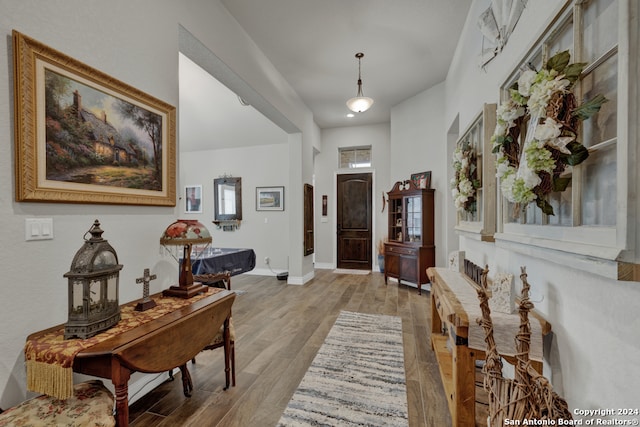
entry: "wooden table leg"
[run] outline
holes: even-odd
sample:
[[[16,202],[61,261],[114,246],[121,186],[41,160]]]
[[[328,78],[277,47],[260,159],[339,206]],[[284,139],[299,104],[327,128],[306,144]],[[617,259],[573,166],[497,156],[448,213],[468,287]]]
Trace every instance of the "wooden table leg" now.
[[[183,388],[183,394],[187,397],[191,397],[193,389],[193,383],[186,363],[179,367],[181,373]]]
[[[437,293],[434,288],[430,294],[431,310],[431,335],[442,335],[442,321],[438,312],[438,301],[436,297]],[[433,340],[431,340],[431,347],[433,351],[434,349]]]
[[[467,343],[457,342],[453,351],[453,371],[454,393],[454,404],[455,410],[452,417],[452,424],[455,426],[475,426],[475,356],[473,351],[468,348]]]
[[[227,390],[230,386],[230,340],[229,321],[229,317],[227,317],[224,323],[223,335],[224,345],[224,350],[225,372],[225,386],[224,390]]]
[[[112,358],[112,381],[115,387],[116,401],[116,427],[127,427],[129,420],[128,391],[128,382],[130,378],[131,372],[130,370],[120,364],[117,358]]]
[[[531,365],[541,376],[543,373],[543,362],[534,360],[530,360]]]

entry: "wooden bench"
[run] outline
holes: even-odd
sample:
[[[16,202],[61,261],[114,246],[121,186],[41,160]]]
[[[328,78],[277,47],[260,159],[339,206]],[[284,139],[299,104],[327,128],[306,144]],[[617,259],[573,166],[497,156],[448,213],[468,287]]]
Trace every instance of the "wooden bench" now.
[[[476,316],[468,314],[479,310],[479,303],[472,279],[463,274],[442,268],[427,268],[427,274],[431,282],[431,313],[432,317],[431,346],[435,353],[448,403],[453,426],[474,426],[476,422],[475,411],[476,394],[475,385],[475,360],[484,360],[486,345],[483,338],[478,345],[477,340],[470,340],[470,327],[476,327]],[[538,314],[532,311],[532,325],[537,319],[538,325],[533,325],[538,333],[537,338],[541,346],[542,336],[551,332],[551,325]],[[518,328],[520,323],[519,314],[495,316],[494,322],[497,329],[501,326]],[[540,350],[540,357],[531,359],[531,364],[541,374],[543,364]],[[501,342],[497,344],[505,345],[512,344],[514,335],[508,338],[497,336],[496,341],[512,341],[509,343]],[[510,354],[500,353],[507,360],[514,360]],[[466,291],[464,296],[453,291],[462,289]],[[480,330],[483,337],[485,332]]]

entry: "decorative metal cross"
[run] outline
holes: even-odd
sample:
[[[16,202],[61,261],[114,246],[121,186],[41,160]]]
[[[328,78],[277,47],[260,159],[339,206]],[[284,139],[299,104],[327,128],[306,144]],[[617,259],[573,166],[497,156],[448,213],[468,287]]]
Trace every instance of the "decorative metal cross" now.
[[[149,297],[149,285],[151,280],[155,280],[158,276],[154,274],[151,276],[149,268],[145,268],[143,277],[137,278],[136,281],[137,284],[143,283],[143,297],[142,301],[137,304],[135,308],[136,311],[143,311],[147,310],[156,306],[156,302]]]

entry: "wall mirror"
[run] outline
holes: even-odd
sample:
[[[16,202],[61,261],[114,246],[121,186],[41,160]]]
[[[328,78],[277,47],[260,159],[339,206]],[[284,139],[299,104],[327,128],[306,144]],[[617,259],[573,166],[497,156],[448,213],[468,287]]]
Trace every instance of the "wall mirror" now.
[[[214,208],[216,221],[223,221],[242,220],[241,178],[237,177],[214,178],[214,196],[215,204]]]

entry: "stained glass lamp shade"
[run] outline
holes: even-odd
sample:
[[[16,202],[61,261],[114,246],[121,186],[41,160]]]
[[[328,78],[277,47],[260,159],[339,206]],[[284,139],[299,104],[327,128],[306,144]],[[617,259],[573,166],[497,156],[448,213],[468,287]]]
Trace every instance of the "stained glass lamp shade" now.
[[[163,295],[184,298],[190,298],[199,293],[207,290],[207,286],[194,281],[191,269],[191,249],[194,244],[199,245],[208,244],[212,242],[212,238],[208,230],[203,224],[196,220],[177,220],[166,228],[160,239],[160,244],[164,246],[183,246],[183,254],[180,266],[179,281],[177,286],[173,286],[163,291]]]

